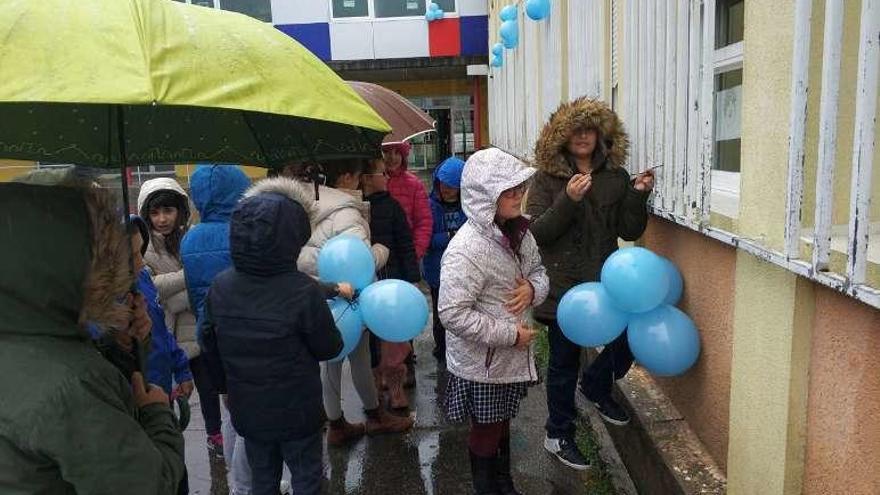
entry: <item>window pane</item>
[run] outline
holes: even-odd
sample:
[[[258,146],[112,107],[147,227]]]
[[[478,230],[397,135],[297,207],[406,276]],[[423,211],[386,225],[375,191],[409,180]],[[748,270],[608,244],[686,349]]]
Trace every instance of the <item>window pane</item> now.
[[[272,21],[270,0],[221,0],[221,8],[225,10],[237,12],[250,16],[265,22],[270,22]],[[196,4],[196,0],[192,1]],[[212,2],[212,0],[207,1]]]
[[[455,0],[433,0],[433,2],[438,4],[441,10],[445,12],[455,12],[456,4]]]
[[[716,40],[715,47],[719,48],[742,41],[744,28],[744,0],[722,0],[717,2],[716,11]]]
[[[369,15],[368,4],[368,0],[333,0],[332,4],[333,8],[333,17],[336,18],[359,17],[365,17]]]
[[[742,69],[732,71],[715,76],[715,94],[714,123],[715,147],[713,169],[731,172],[740,172],[741,122],[742,90]]]
[[[213,8],[215,7],[214,0],[191,0],[191,4],[206,7]]]
[[[374,2],[375,16],[379,18],[391,17],[424,16],[426,9],[425,4],[425,0],[382,0]]]

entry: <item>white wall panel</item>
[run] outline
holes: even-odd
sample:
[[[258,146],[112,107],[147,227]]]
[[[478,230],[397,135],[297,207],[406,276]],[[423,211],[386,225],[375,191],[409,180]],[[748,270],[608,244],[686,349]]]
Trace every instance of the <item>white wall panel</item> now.
[[[457,0],[457,8],[459,16],[469,16],[488,15],[488,0]]]
[[[271,0],[272,18],[274,24],[296,24],[325,23],[329,21],[329,2],[324,0]]]
[[[379,59],[426,57],[430,56],[429,47],[428,23],[421,18],[403,20],[383,21],[378,20],[373,22],[373,38],[375,57]]]
[[[371,22],[367,21],[361,22],[330,23],[329,27],[330,31],[331,47],[334,60],[353,60],[372,59],[376,58],[373,47],[373,26]]]

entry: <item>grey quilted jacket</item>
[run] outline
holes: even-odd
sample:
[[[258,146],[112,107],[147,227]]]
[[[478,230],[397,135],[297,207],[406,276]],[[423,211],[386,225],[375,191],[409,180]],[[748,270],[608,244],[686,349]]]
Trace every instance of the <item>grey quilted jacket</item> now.
[[[497,149],[476,152],[467,162],[462,177],[462,204],[468,220],[451,241],[442,259],[439,305],[440,318],[447,331],[447,365],[450,372],[464,379],[486,383],[511,383],[537,381],[532,349],[515,349],[518,319],[505,308],[505,302],[516,287],[516,279],[520,277],[528,279],[534,288],[533,305],[541,304],[548,294],[549,281],[542,263],[537,245],[531,233],[526,233],[518,253],[514,253],[494,221],[497,201],[503,191],[526,182],[536,172],[514,157]]]

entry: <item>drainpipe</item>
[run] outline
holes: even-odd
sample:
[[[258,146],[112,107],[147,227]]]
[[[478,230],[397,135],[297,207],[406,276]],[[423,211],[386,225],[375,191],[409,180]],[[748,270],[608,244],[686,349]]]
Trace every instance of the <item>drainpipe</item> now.
[[[471,78],[473,107],[473,120],[472,125],[474,137],[474,149],[479,150],[482,146],[482,122],[483,118],[482,111],[482,88],[481,79],[487,76],[489,71],[488,65],[467,65],[467,75]]]

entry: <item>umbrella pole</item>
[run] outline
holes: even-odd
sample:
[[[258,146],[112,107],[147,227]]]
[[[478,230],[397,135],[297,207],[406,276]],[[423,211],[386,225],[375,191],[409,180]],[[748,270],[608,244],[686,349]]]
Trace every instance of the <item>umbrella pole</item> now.
[[[117,133],[121,167],[120,168],[123,206],[123,213],[126,235],[127,237],[131,227],[130,208],[130,196],[129,192],[127,156],[125,142],[124,123],[124,116],[120,105],[113,107],[116,111],[117,121]],[[136,360],[136,371],[142,374],[144,390],[149,390],[147,380],[144,374],[146,358],[146,351],[144,347],[137,338],[132,338],[132,350]],[[134,269],[133,253],[131,253],[128,259],[129,263],[129,270],[133,277],[132,285],[130,292],[134,298],[138,293],[134,280],[137,276]]]

